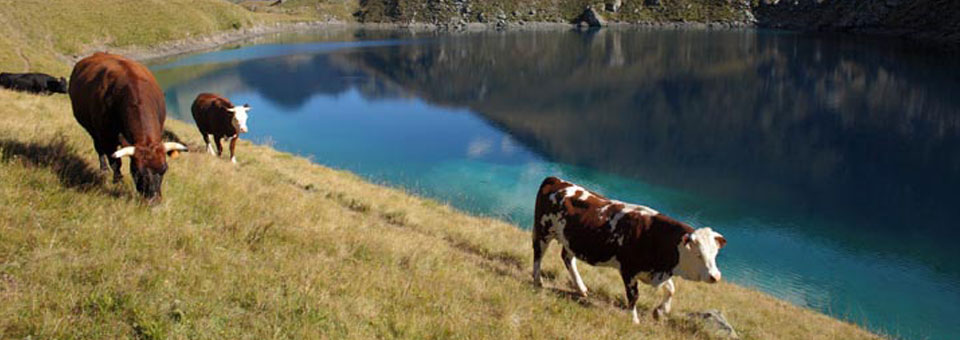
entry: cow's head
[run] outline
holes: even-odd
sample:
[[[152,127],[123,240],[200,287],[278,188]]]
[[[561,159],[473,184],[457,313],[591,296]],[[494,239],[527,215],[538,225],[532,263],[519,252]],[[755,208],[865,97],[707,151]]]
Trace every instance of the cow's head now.
[[[709,228],[700,228],[691,233],[685,234],[678,246],[679,256],[679,262],[674,272],[678,275],[687,280],[715,283],[721,280],[721,273],[716,264],[716,256],[721,248],[725,246],[726,242],[725,237]]]
[[[248,103],[241,106],[235,106],[231,108],[227,109],[227,111],[233,114],[232,123],[235,129],[240,133],[244,133],[248,132],[247,123],[248,115],[247,110],[248,112],[251,108]]]
[[[161,188],[163,177],[167,169],[166,157],[168,153],[183,151],[188,149],[182,144],[171,142],[157,144],[151,147],[135,146],[129,146],[122,148],[114,153],[112,157],[116,158],[131,157],[130,169],[137,191],[148,200],[150,204],[159,203],[162,198]]]
[[[52,93],[67,93],[67,88],[68,88],[66,79],[60,76],[59,80],[49,80],[47,86],[47,90]]]

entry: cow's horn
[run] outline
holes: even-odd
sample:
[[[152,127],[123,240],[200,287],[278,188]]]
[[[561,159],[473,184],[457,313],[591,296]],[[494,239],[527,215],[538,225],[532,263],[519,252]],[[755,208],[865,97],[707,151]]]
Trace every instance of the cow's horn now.
[[[176,150],[177,151],[188,151],[187,147],[179,143],[173,142],[165,142],[164,145],[165,152],[168,152]]]
[[[127,156],[131,156],[133,155],[135,151],[135,147],[133,146],[128,146],[120,149],[114,153],[112,155],[113,158],[117,158],[118,159]]]

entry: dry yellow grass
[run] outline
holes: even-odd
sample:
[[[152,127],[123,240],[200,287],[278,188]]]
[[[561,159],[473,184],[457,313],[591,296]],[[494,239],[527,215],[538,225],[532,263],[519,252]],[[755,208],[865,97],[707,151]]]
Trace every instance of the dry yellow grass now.
[[[682,317],[685,312],[714,308],[721,310],[746,339],[862,339],[877,337],[854,326],[732,284],[707,285],[680,281],[672,319],[658,323],[647,316],[636,326],[622,309],[622,287],[614,271],[585,267],[582,272],[593,293],[587,300],[572,298],[566,275],[554,250],[546,259],[546,289],[535,289],[530,282],[530,234],[500,221],[468,216],[442,204],[366,182],[351,173],[332,170],[268,147],[241,142],[238,167],[199,151],[172,160],[164,185],[165,201],[157,207],[145,207],[135,195],[127,173],[124,184],[109,183],[97,170],[91,140],[73,119],[67,96],[43,97],[0,90],[0,215],[0,338],[117,338],[376,338],[709,338],[700,328]],[[192,126],[168,120],[167,128],[197,150],[203,145]],[[657,299],[651,288],[642,292],[639,306],[648,310]]]

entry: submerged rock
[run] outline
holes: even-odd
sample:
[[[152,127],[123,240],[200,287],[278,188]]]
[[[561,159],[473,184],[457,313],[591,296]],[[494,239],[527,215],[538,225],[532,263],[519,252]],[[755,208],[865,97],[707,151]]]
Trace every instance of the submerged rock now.
[[[739,339],[739,337],[732,325],[729,324],[720,311],[716,310],[707,310],[700,312],[695,312],[687,313],[687,317],[692,320],[701,323],[705,330],[717,336],[730,339]]]

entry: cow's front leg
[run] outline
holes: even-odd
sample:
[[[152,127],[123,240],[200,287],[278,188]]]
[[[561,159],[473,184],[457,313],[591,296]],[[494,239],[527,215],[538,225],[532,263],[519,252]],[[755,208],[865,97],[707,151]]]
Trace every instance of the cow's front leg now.
[[[100,172],[105,172],[109,171],[108,164],[108,157],[110,156],[104,153],[98,153]]]
[[[235,150],[236,144],[238,138],[238,134],[237,136],[230,137],[230,147],[229,145],[230,150],[231,162],[234,164],[236,164]]]
[[[587,296],[587,289],[577,269],[576,264],[576,260],[573,255],[564,248],[561,253],[561,256],[565,265],[565,266],[570,274],[572,279],[576,285],[579,292],[583,297]]]
[[[658,319],[663,316],[664,316],[670,312],[671,306],[672,297],[675,292],[675,286],[671,278],[660,285],[660,287],[664,292],[664,296],[662,299],[660,304],[654,309],[653,314],[654,318]]]
[[[114,183],[122,181],[122,160],[119,158],[108,157],[108,161],[113,171],[113,179]]]
[[[631,311],[633,323],[639,324],[639,318],[636,306],[637,301],[639,292],[637,280],[632,277],[634,275],[627,275],[621,274],[624,284],[626,292],[627,304],[627,308]]]
[[[221,143],[221,138],[223,137],[216,135],[214,135],[214,140],[216,147],[216,155],[218,158],[222,156],[223,147]]]

